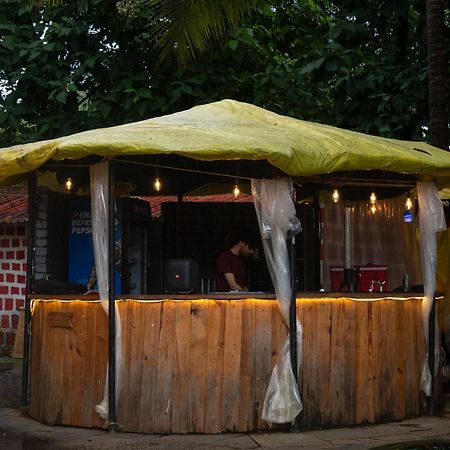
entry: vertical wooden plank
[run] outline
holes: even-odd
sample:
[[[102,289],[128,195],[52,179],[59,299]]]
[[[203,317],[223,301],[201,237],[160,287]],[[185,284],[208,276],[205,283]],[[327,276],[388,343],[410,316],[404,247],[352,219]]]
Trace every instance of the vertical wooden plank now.
[[[371,423],[375,423],[376,419],[376,412],[377,406],[376,402],[377,382],[377,370],[376,365],[377,353],[379,350],[378,333],[375,324],[377,320],[376,318],[378,314],[375,302],[368,302],[368,338],[369,342],[368,347],[368,377],[367,396],[368,400],[367,404],[368,422]]]
[[[256,377],[255,378],[255,392],[254,415],[254,419],[257,424],[258,429],[263,430],[268,430],[268,424],[260,418],[263,408],[266,391],[272,371],[271,356],[271,319],[272,301],[268,300],[259,300],[256,305],[255,318],[256,327],[255,328],[255,349],[254,360]]]
[[[242,303],[238,301],[227,301],[226,307],[225,326],[224,356],[223,375],[223,393],[222,416],[222,429],[225,431],[236,431],[236,424],[238,423],[239,411],[239,401],[240,369],[241,346],[242,336]]]
[[[303,331],[303,342],[302,361],[303,367],[301,381],[301,393],[304,400],[303,405],[302,428],[315,428],[320,426],[320,391],[319,387],[321,380],[316,378],[317,367],[320,362],[317,358],[318,354],[317,327],[317,303],[313,300],[300,300],[300,310],[298,315],[302,325]]]
[[[173,345],[175,349],[175,359],[174,374],[172,382],[172,415],[171,422],[172,432],[177,433],[185,433],[192,431],[190,425],[189,418],[189,395],[192,388],[191,384],[194,380],[191,371],[191,359],[197,357],[191,344],[191,340],[194,336],[195,332],[194,328],[196,324],[192,323],[195,319],[197,313],[193,302],[187,301],[174,303],[175,309],[175,332]]]
[[[355,336],[356,340],[355,345],[355,424],[361,424],[369,421],[368,406],[368,399],[369,369],[369,302],[358,302],[355,313],[356,314],[355,327]]]
[[[394,307],[396,311],[395,320],[396,339],[394,344],[396,348],[396,363],[394,367],[395,371],[394,379],[395,381],[394,388],[395,400],[393,413],[395,419],[399,420],[405,417],[406,403],[406,394],[405,389],[406,385],[405,354],[405,347],[406,343],[403,323],[405,319],[407,306],[405,301],[394,301]]]
[[[84,323],[84,330],[78,337],[78,346],[80,353],[80,357],[83,361],[82,369],[80,374],[81,382],[82,402],[80,413],[80,426],[92,427],[93,423],[93,417],[95,397],[94,393],[95,383],[95,374],[94,370],[95,364],[94,344],[95,340],[97,307],[96,303],[84,302],[79,321]]]
[[[170,429],[172,409],[172,393],[171,393],[175,354],[173,342],[173,338],[175,331],[175,311],[176,313],[175,303],[171,301],[163,302],[161,328],[158,351],[157,382],[156,380],[157,392],[154,415],[154,430],[158,433],[169,433]]]
[[[221,431],[222,418],[223,384],[224,343],[225,335],[225,324],[226,302],[222,301],[210,301],[208,307],[208,312],[207,333],[208,337],[206,351],[206,367],[207,401],[205,409],[205,420],[204,429],[206,433],[217,433]]]
[[[254,430],[253,404],[254,400],[254,359],[255,343],[254,339],[255,333],[255,301],[250,299],[243,302],[242,307],[242,331],[240,375],[239,398],[238,424],[237,428],[239,432],[244,432]]]
[[[388,314],[389,307],[391,302],[386,300],[379,301],[380,312],[378,325],[381,341],[380,348],[383,352],[379,354],[380,357],[378,361],[381,376],[378,380],[382,382],[378,384],[378,395],[380,399],[380,408],[379,413],[380,421],[388,421],[390,418],[390,407],[393,407],[392,400],[392,363],[395,359],[395,349],[392,338],[393,333],[391,319]]]
[[[95,333],[93,341],[94,351],[94,359],[95,363],[94,370],[95,381],[94,388],[94,397],[92,401],[92,417],[94,427],[105,428],[107,427],[107,421],[102,419],[95,409],[95,406],[99,404],[102,400],[104,395],[108,360],[108,318],[101,304],[102,303],[95,303]]]
[[[45,347],[44,332],[44,309],[42,306],[42,302],[36,302],[34,306],[34,311],[31,319],[32,341],[30,359],[30,367],[29,371],[30,375],[30,408],[29,413],[31,417],[38,419],[41,418],[43,398],[41,394],[42,392],[43,373],[44,367],[42,359]]]
[[[146,318],[145,326],[143,336],[144,347],[143,348],[144,355],[143,356],[144,361],[142,369],[142,375],[140,387],[140,400],[138,404],[139,418],[139,432],[156,433],[154,417],[158,413],[156,405],[156,399],[158,395],[157,376],[159,355],[158,354],[160,335],[162,326],[161,322],[162,318],[163,302],[141,303],[139,305],[141,312]]]
[[[354,425],[356,416],[355,407],[355,381],[356,376],[355,373],[356,353],[355,318],[356,302],[351,300],[344,300],[344,341],[345,363],[345,388],[344,392],[345,404],[345,424],[350,425]]]
[[[318,416],[321,426],[327,426],[330,422],[330,393],[329,388],[332,362],[331,355],[331,317],[332,303],[336,300],[332,299],[322,300],[316,302],[317,314],[317,328],[315,337],[317,340],[317,360],[313,375],[318,381],[318,393],[317,397],[318,405]],[[310,401],[303,394],[304,402]]]
[[[333,425],[340,425],[345,423],[345,359],[344,336],[345,331],[344,322],[344,299],[339,299],[332,302],[331,315],[331,346],[330,350],[333,361],[330,372],[329,394],[330,402],[330,420]]]
[[[204,432],[205,407],[207,394],[206,375],[206,366],[205,353],[207,345],[208,315],[208,302],[201,301],[192,301],[191,313],[190,362],[189,369],[190,377],[189,388],[188,415],[188,431],[200,433]]]

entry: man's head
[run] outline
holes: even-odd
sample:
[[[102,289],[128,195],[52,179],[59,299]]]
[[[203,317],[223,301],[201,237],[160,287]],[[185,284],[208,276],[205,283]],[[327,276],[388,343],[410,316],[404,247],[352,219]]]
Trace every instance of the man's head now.
[[[253,240],[250,236],[240,233],[241,234],[236,234],[230,237],[230,244],[229,248],[234,250],[238,255],[245,257],[250,257],[254,251],[254,247]]]

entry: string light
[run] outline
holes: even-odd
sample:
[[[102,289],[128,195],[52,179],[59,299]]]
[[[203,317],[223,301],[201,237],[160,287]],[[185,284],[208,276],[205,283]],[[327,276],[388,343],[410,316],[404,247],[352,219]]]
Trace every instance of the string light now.
[[[405,203],[405,208],[407,211],[411,211],[413,206],[412,200],[409,193],[408,194]]]
[[[239,184],[235,184],[233,190],[234,197],[237,198],[240,194],[240,189],[238,185]]]
[[[377,200],[376,194],[373,192],[372,192],[369,199],[371,205],[375,205]]]
[[[335,188],[332,194],[332,200],[334,203],[338,203],[339,199],[340,199],[340,195],[338,190],[336,189]]]
[[[375,214],[377,210],[377,208],[375,204],[372,204],[370,207],[370,212],[373,214]]]
[[[153,185],[154,189],[158,192],[161,190],[162,186],[162,184],[159,177],[157,176],[154,181]]]
[[[66,189],[70,192],[73,187],[73,183],[72,178],[68,177],[65,183]]]

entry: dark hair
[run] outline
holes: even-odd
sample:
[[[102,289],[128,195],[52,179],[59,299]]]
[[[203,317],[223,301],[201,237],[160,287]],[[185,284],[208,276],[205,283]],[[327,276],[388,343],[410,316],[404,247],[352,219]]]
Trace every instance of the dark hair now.
[[[247,232],[230,232],[227,237],[228,248],[229,248],[240,242],[242,242],[248,245],[251,249],[255,249],[255,239],[253,235]]]

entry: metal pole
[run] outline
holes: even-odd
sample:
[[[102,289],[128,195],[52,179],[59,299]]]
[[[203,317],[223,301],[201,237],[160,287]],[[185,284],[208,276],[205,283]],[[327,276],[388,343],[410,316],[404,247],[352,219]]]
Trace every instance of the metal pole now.
[[[289,312],[289,326],[290,332],[289,336],[290,340],[290,352],[291,368],[296,382],[298,383],[298,375],[297,371],[298,363],[298,357],[297,350],[298,346],[297,337],[297,323],[296,306],[297,288],[296,284],[295,243],[295,237],[293,236],[287,239],[290,273],[290,278],[291,294]],[[293,425],[290,431],[299,432],[299,421],[297,416]]]
[[[436,330],[435,325],[436,316],[435,305],[435,300],[433,297],[433,302],[429,317],[429,323],[428,356],[428,362],[430,371],[431,379],[431,389],[429,403],[429,414],[434,416],[435,412],[435,349],[435,334]]]
[[[107,212],[108,230],[108,323],[109,327],[108,342],[109,359],[108,374],[108,417],[109,421],[108,428],[109,433],[117,431],[116,412],[116,328],[115,299],[115,290],[114,279],[115,263],[114,259],[115,253],[114,230],[115,226],[114,201],[114,181],[113,166],[111,160],[108,163],[108,208]]]
[[[35,267],[36,233],[36,218],[37,188],[36,173],[31,171],[28,175],[28,204],[27,249],[27,267],[26,286],[25,309],[24,338],[23,361],[22,386],[22,407],[28,411],[29,407],[29,373],[30,351],[31,344],[30,340],[31,336],[31,295],[34,291]]]

